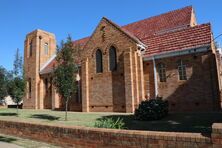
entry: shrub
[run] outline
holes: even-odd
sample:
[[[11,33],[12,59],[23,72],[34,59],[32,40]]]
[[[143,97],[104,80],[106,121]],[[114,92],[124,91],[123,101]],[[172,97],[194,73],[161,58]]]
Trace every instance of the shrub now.
[[[105,118],[101,119],[95,123],[94,127],[100,128],[104,128],[119,129],[124,129],[125,127],[125,122],[124,124],[123,119],[119,118],[116,119],[116,120],[112,118]]]
[[[139,106],[138,109],[135,110],[135,114],[134,114],[136,119],[139,120],[148,121],[153,120],[157,120],[161,119],[166,116],[167,116],[168,112],[168,101],[164,100],[161,99],[163,98],[158,97],[155,99],[153,99],[142,101]]]

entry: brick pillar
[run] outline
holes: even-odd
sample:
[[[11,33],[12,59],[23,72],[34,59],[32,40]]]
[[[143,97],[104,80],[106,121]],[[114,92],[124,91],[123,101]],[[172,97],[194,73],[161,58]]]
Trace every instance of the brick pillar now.
[[[144,75],[143,64],[143,60],[141,54],[138,58],[138,62],[139,66],[138,65],[139,69],[139,83],[140,81],[139,85],[139,89],[140,87],[139,91],[140,95],[139,93],[140,98],[140,102],[141,101],[145,99],[145,95],[144,80]]]
[[[139,98],[140,100],[139,96],[140,98],[139,93],[139,69],[138,60],[139,56],[138,58],[138,53],[136,52],[134,52],[134,61],[135,59],[133,66],[134,71],[135,75],[134,74],[135,80],[134,79],[135,84],[134,82],[135,86],[135,105],[139,105]]]
[[[82,111],[85,112],[89,112],[89,74],[88,69],[89,71],[88,66],[88,57],[82,64]]]
[[[60,100],[59,95],[56,91],[55,87],[53,85],[52,88],[52,109],[54,110],[60,108]]]
[[[126,111],[128,113],[134,112],[134,92],[133,77],[133,73],[132,56],[132,52],[130,48],[130,51],[126,51],[124,54],[124,69],[125,85],[125,89]]]
[[[38,92],[39,94],[38,89],[38,80],[36,77],[32,82],[34,83],[34,87],[32,83],[32,98],[30,99],[34,99],[34,104],[33,102],[34,108],[34,109],[38,109],[38,100],[39,102],[38,97]]]
[[[40,81],[39,79],[39,84],[38,85],[39,89],[38,93],[39,93],[38,97],[39,95],[38,99],[39,97],[38,102],[38,108],[40,109],[44,109],[44,98],[45,94],[44,87],[44,83],[42,79]]]
[[[35,56],[36,64],[34,68],[33,67],[33,71],[35,68],[35,77],[33,74],[34,78],[34,82],[33,80],[34,85],[35,85],[33,90],[32,91],[34,94],[34,98],[32,99],[35,99],[35,109],[39,109],[40,102],[39,97],[40,92],[39,91],[40,82],[41,78],[40,80],[39,69],[40,71],[39,66],[39,62],[40,56],[41,56],[39,52],[41,47],[40,46],[41,41],[38,35],[36,35],[35,40],[36,40],[35,44],[36,44],[35,46],[37,51],[35,53],[36,55]],[[33,51],[33,55],[34,57],[34,53]]]

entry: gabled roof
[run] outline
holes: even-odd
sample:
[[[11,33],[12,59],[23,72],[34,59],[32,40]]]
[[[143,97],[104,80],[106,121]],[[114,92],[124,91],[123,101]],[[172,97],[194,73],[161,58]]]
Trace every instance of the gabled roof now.
[[[121,27],[110,20],[106,18],[102,18],[113,25],[132,39],[138,43],[145,44],[147,47],[145,52],[145,56],[149,56],[165,52],[171,51],[182,50],[186,48],[192,48],[206,45],[211,43],[211,29],[210,24],[196,25],[198,26],[191,27],[191,23],[193,10],[194,9],[190,6],[180,9],[172,11],[156,16],[152,17],[136,22],[126,25]],[[82,39],[74,41],[73,44],[76,45],[80,45],[82,48],[89,41],[90,37],[87,37]],[[52,68],[56,61],[52,61],[42,72],[49,72],[54,68]]]
[[[139,39],[127,30],[118,25],[112,21],[108,19],[105,17],[104,18],[103,16],[102,21],[104,21],[109,24],[116,28],[118,30],[125,34],[127,36],[134,41],[139,44],[145,45],[139,40]],[[74,41],[73,44],[75,45],[79,45],[83,48],[87,43],[93,35],[95,32],[95,30],[92,35],[90,37],[86,37],[82,39]]]
[[[163,34],[155,36],[145,38],[143,41],[148,47],[145,52],[145,56],[151,56],[157,54],[171,51],[175,51],[192,48],[196,48],[201,46],[210,45],[211,43],[211,27],[209,23],[208,24],[196,25],[198,26],[191,27],[176,31]]]
[[[120,28],[132,36],[140,40],[143,40],[144,38],[158,34],[162,32],[169,32],[169,31],[182,29],[190,26],[191,21],[191,17],[193,9],[192,6],[188,6],[181,9],[174,10],[157,16],[155,16],[139,21],[120,27],[118,28]],[[74,41],[75,45],[76,44],[80,43],[82,45],[86,44],[86,43],[90,37],[87,37],[82,39]],[[116,25],[116,24],[109,20],[111,22]]]
[[[121,27],[115,23],[108,19],[104,17],[102,18],[107,21],[109,23],[115,27],[120,31],[122,32],[136,42],[136,43],[143,44],[136,36],[133,36],[135,35],[131,33],[127,30]]]

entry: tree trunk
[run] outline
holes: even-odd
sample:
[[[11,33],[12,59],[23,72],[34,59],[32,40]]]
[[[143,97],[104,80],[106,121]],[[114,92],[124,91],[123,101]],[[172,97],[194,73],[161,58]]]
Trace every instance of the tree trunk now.
[[[19,110],[18,106],[18,102],[17,104],[17,116],[19,116],[19,115],[18,108]]]
[[[68,119],[67,115],[68,105],[69,98],[68,97],[65,103],[65,121],[69,120]]]

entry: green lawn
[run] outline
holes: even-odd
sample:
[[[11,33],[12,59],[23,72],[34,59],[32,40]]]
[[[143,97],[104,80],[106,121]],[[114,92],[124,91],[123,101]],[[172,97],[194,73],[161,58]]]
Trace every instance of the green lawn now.
[[[140,130],[163,131],[186,132],[192,132],[211,133],[211,127],[213,123],[222,123],[222,112],[208,113],[178,113],[170,114],[165,118],[161,120],[155,121],[138,121],[134,119],[132,114],[116,113],[92,113],[70,112],[68,114],[68,121],[64,121],[64,112],[60,111],[42,110],[29,110],[25,109],[19,110],[20,114],[17,118],[15,109],[0,109],[0,120],[4,120],[19,121],[36,123],[56,125],[65,125],[82,126],[93,127],[96,121],[106,117],[111,118],[115,118],[122,117],[126,125],[126,129],[131,130]]]
[[[114,113],[93,113],[73,112],[68,112],[68,121],[65,121],[65,112],[63,111],[40,110],[20,109],[19,112],[19,117],[16,116],[16,109],[0,109],[0,120],[5,120],[18,121],[36,123],[46,124],[57,125],[66,125],[70,126],[71,125],[78,126],[82,126],[93,127],[95,123],[96,120],[106,116],[113,116],[124,115],[124,114]],[[131,115],[129,114],[125,114],[126,115]]]

